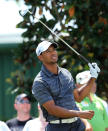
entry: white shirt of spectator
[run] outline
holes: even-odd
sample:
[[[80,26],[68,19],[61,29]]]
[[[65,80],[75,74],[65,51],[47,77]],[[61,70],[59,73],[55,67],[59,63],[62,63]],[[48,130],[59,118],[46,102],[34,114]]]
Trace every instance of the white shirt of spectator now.
[[[0,131],[10,131],[10,130],[6,124],[4,123],[6,122],[0,121]]]
[[[46,122],[45,118],[43,116],[42,110],[41,109],[39,105],[38,104],[39,116],[39,117],[32,120],[29,120],[25,125],[23,129],[23,131],[45,131],[45,127],[47,126],[48,122]]]
[[[40,119],[38,118],[34,118],[36,119],[30,120],[28,121],[24,127],[23,131],[45,131],[46,123],[45,121],[41,122],[40,123]]]

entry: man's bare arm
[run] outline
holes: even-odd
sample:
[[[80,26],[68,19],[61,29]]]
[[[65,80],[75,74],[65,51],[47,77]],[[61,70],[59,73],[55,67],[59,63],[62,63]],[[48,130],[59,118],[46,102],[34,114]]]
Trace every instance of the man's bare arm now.
[[[91,89],[96,79],[95,78],[91,78],[88,83],[79,88],[74,89],[74,97],[77,102],[81,102],[85,97],[89,95]]]
[[[47,110],[49,114],[60,118],[67,118],[78,117],[86,119],[90,119],[91,121],[91,119],[94,115],[94,111],[83,111],[69,110],[66,109],[56,105],[55,104],[53,100],[52,100],[50,101],[49,101],[43,104],[42,106]]]

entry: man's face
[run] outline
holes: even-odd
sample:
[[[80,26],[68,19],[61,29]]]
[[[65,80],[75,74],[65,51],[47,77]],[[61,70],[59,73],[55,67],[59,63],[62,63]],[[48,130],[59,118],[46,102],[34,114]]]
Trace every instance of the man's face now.
[[[43,63],[44,64],[53,64],[57,63],[58,57],[57,52],[53,45],[52,45],[38,57]]]
[[[19,102],[15,103],[14,106],[17,111],[17,112],[22,113],[30,113],[31,105],[29,100],[27,99],[29,98],[24,98]]]

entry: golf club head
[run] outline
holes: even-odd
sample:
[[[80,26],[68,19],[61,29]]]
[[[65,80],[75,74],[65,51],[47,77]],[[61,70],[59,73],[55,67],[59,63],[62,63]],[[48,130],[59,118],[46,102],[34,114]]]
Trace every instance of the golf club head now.
[[[19,13],[23,18],[29,11],[27,10],[20,10]]]

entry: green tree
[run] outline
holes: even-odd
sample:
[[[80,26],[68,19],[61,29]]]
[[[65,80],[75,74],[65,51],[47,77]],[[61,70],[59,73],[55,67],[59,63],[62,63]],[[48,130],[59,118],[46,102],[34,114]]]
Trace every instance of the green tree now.
[[[103,97],[106,101],[108,98],[108,82],[107,78],[108,74],[108,38],[107,40],[108,32],[108,1],[104,0],[99,0],[101,1],[95,0],[56,0],[58,1],[52,0],[25,0],[25,3],[28,7],[30,11],[33,11],[34,7],[36,8],[36,14],[40,15],[40,20],[44,22],[48,27],[54,30],[56,34],[57,34],[63,39],[72,47],[84,56],[91,62],[97,62],[100,68],[102,69],[97,81],[98,83],[98,88],[97,92],[99,96]],[[13,86],[12,90],[21,91],[25,90],[29,93],[31,89],[32,83],[34,76],[30,76],[26,74],[32,67],[37,69],[37,64],[38,60],[36,60],[35,49],[38,43],[44,39],[53,40],[59,43],[59,47],[58,51],[59,57],[59,65],[66,68],[71,71],[74,78],[77,73],[84,70],[88,69],[87,63],[81,59],[72,51],[65,45],[47,30],[40,22],[36,21],[32,15],[26,14],[23,19],[17,26],[18,28],[22,28],[27,30],[22,34],[24,41],[14,53],[15,55],[14,59],[17,64],[19,64],[19,68],[17,73],[14,73],[12,77],[11,82],[12,84],[13,79],[17,79]],[[45,16],[46,12],[50,12],[50,15]],[[55,26],[58,22],[59,26],[55,28]],[[51,14],[52,18],[49,18]]]

